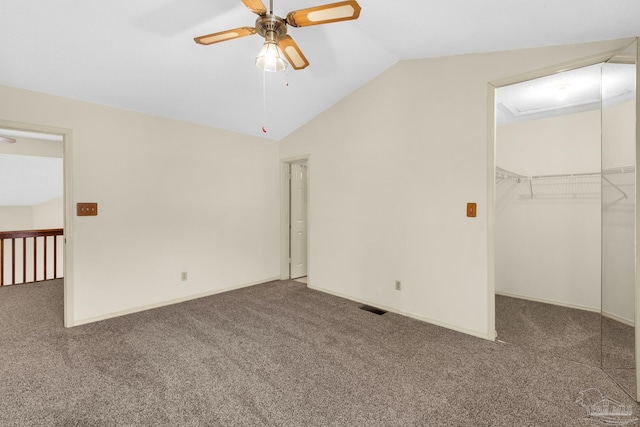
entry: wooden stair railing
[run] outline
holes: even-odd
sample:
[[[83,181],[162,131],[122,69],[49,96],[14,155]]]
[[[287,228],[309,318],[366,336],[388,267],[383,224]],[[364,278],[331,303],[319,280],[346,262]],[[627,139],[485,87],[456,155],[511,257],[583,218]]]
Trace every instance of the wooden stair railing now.
[[[16,272],[22,270],[22,283],[29,283],[58,278],[58,257],[62,256],[64,244],[58,245],[59,241],[58,236],[63,236],[63,229],[45,229],[39,230],[0,231],[0,286],[11,285],[16,284]],[[28,244],[32,246],[33,280],[27,282],[27,248]],[[52,242],[53,246],[53,275],[47,274],[48,260],[48,242]],[[22,265],[17,268],[16,263],[18,257],[16,255],[16,239],[19,243],[21,238],[21,249],[22,255],[20,260]],[[10,283],[5,283],[5,271],[10,271]],[[9,262],[5,266],[5,258],[9,258]],[[41,245],[42,249],[38,250]]]

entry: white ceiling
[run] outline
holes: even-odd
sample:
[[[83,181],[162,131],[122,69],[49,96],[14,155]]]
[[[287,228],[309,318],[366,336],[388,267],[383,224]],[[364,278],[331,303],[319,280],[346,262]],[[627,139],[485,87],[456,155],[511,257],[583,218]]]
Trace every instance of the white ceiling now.
[[[0,206],[33,206],[63,196],[63,162],[62,158],[26,156],[0,154]]]
[[[0,206],[33,206],[63,196],[63,158],[62,136],[43,133],[0,128],[0,136],[6,136],[16,140],[15,144],[0,141]]]
[[[261,37],[256,35],[209,46],[199,46],[192,37],[242,26],[252,26],[256,17],[238,0],[56,0],[1,0],[0,10],[0,84],[24,88],[203,124],[278,140],[284,137],[400,60],[613,39],[640,35],[640,0],[536,0],[436,0],[429,2],[414,0],[358,0],[363,9],[358,20],[289,30],[311,64],[306,70],[289,72],[288,78],[283,74],[267,75],[267,134],[263,136],[262,75],[253,63],[262,43]],[[274,12],[281,17],[289,11],[328,3],[314,0],[274,0]]]

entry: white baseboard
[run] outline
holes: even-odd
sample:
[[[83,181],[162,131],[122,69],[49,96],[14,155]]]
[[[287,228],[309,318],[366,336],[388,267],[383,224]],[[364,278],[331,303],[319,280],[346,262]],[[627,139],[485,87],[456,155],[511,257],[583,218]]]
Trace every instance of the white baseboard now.
[[[624,318],[609,312],[602,311],[598,308],[588,307],[571,304],[550,300],[542,299],[519,295],[496,291],[494,294],[508,297],[520,299],[549,304],[576,309],[592,312],[601,313],[603,316],[628,326],[634,327],[634,321]]]
[[[589,307],[561,302],[553,300],[550,300],[521,295],[502,292],[496,291],[495,294],[497,295],[526,300],[554,305],[569,308],[581,310],[585,311],[594,312],[600,313],[600,308]]]
[[[492,333],[483,333],[459,327],[459,326],[433,319],[417,314],[401,310],[391,307],[368,301],[362,299],[317,287],[313,286],[307,285],[308,288],[349,300],[355,302],[371,306],[390,312],[407,317],[452,330],[476,337],[492,341],[496,340]]]
[[[153,309],[201,298],[218,294],[251,286],[276,280],[280,280],[278,276],[257,281],[223,288],[208,292],[193,295],[170,300],[138,307],[110,313],[98,316],[74,321],[71,326],[78,326],[104,320]]]
[[[631,327],[632,327],[636,326],[634,322],[625,318],[623,318],[609,312],[602,311],[602,316],[606,317],[613,320]]]

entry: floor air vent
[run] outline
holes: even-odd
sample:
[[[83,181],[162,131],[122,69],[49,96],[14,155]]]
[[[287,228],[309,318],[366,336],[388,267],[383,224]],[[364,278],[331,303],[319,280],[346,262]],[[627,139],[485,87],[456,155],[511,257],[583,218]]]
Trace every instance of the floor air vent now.
[[[362,305],[364,306],[360,306],[360,309],[373,313],[377,315],[382,315],[386,313],[387,313],[387,311],[374,307],[366,305]]]

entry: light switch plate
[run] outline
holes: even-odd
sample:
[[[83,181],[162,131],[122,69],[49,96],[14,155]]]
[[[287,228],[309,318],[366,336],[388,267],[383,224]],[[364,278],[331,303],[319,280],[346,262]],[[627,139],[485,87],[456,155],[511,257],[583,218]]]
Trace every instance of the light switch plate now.
[[[471,217],[475,218],[477,209],[476,203],[467,203],[467,217]]]
[[[77,216],[97,216],[98,212],[98,207],[97,203],[77,203]]]

